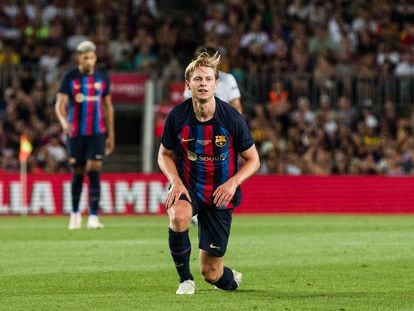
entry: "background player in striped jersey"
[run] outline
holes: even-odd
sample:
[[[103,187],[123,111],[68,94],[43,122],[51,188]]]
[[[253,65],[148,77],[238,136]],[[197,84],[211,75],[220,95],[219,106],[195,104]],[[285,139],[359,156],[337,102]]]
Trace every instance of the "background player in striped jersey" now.
[[[180,280],[177,294],[194,294],[196,288],[190,269],[189,262],[191,247],[188,231],[193,213],[198,215],[199,243],[201,272],[205,280],[223,290],[235,290],[241,282],[241,274],[224,266],[223,257],[226,251],[232,219],[232,209],[240,204],[241,196],[240,185],[259,169],[259,157],[245,120],[238,111],[213,95],[217,87],[219,54],[211,56],[207,53],[202,53],[187,66],[185,73],[186,84],[193,96],[174,108],[167,117],[158,156],[159,166],[172,185],[166,199],[166,206],[170,220],[169,227],[169,246]],[[239,171],[237,163],[238,153],[246,161]],[[174,152],[177,157],[177,165],[174,160]]]
[[[102,168],[104,156],[109,154],[113,151],[115,142],[113,108],[110,93],[110,82],[108,76],[95,68],[97,57],[95,52],[96,46],[92,41],[83,41],[77,47],[77,57],[78,67],[67,72],[63,77],[56,101],[56,113],[63,130],[68,136],[68,143],[69,161],[73,168],[73,174],[71,187],[72,199],[72,211],[70,215],[69,229],[79,229],[81,225],[81,214],[79,210],[79,204],[84,177],[87,173],[89,180],[89,214],[87,228],[96,229],[104,227],[98,217],[100,194],[100,173]]]

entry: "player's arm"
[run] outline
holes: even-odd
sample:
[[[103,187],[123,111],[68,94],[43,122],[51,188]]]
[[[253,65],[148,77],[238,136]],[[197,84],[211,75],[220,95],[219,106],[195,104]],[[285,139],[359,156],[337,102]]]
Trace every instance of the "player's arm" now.
[[[229,104],[235,108],[241,115],[243,111],[241,100],[241,94],[237,81],[234,76],[230,73],[226,73],[226,82],[228,86],[228,92]]]
[[[112,152],[115,146],[114,122],[114,113],[111,95],[106,95],[103,99],[103,108],[105,120],[105,122],[107,130],[107,135],[105,144],[105,154],[108,155]]]
[[[243,111],[243,109],[241,104],[241,100],[240,98],[236,98],[236,99],[230,101],[230,105],[234,107],[241,115]]]
[[[254,144],[250,148],[240,153],[241,157],[245,160],[245,163],[237,173],[223,184],[218,187],[213,194],[214,198],[214,204],[219,207],[224,206],[228,206],[236,191],[238,186],[239,186],[259,169],[260,165],[260,161],[258,153],[256,148]]]
[[[170,189],[167,195],[166,202],[166,209],[177,203],[181,195],[184,194],[188,199],[191,202],[190,196],[178,173],[173,157],[173,151],[166,148],[161,144],[159,149],[158,156],[158,164],[161,170],[167,178],[171,184]]]
[[[60,123],[64,133],[69,134],[71,129],[69,123],[67,119],[67,113],[68,95],[63,93],[58,92],[60,93],[57,93],[57,97],[55,105],[55,110],[57,118]]]

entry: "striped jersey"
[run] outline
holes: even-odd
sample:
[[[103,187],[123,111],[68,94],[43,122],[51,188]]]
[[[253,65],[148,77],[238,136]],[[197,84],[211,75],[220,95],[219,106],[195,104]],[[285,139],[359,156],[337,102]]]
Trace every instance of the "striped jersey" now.
[[[77,69],[73,69],[66,73],[62,80],[59,92],[68,95],[68,120],[72,127],[71,136],[89,136],[95,134],[101,134],[106,132],[103,110],[103,98],[110,94],[110,82],[108,76],[104,73],[95,69],[93,75],[87,75],[83,74]]]
[[[238,154],[250,148],[254,143],[245,120],[236,109],[216,97],[216,109],[212,119],[206,122],[201,122],[196,119],[191,98],[185,101],[173,109],[167,117],[161,141],[164,147],[170,150],[175,150],[177,157],[177,167],[180,177],[188,190],[207,206],[214,207],[213,194],[218,187],[238,172]],[[240,205],[241,191],[239,186],[228,209]]]

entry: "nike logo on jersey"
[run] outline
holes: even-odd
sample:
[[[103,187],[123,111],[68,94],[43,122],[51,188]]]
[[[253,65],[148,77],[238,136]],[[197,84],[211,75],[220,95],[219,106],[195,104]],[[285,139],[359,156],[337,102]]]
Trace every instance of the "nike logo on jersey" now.
[[[210,243],[209,247],[213,249],[220,249],[220,247],[215,245],[214,243]]]
[[[184,142],[194,141],[196,139],[192,138],[185,139],[183,137],[181,141]]]

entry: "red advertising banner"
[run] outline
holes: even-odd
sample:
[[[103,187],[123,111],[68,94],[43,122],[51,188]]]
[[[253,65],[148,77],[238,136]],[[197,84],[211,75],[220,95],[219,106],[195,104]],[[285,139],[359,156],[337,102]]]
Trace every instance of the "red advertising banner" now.
[[[414,213],[414,179],[410,177],[360,176],[272,176],[255,176],[246,182],[242,188],[244,192],[243,204],[239,210],[244,213]]]
[[[236,209],[236,213],[414,213],[414,179],[409,177],[369,177],[343,176],[327,177],[305,176],[298,177],[280,176],[254,176],[242,186],[243,196],[242,205]],[[20,181],[18,174],[0,174],[0,214],[45,214],[56,215],[69,213],[71,206],[70,175],[38,174],[28,176],[27,207],[22,206]],[[164,214],[165,210],[163,203],[169,186],[162,174],[103,174],[101,184],[101,212],[107,214]],[[80,204],[81,210],[86,211],[87,207],[87,186],[85,182]]]
[[[121,103],[140,104],[144,103],[145,93],[145,82],[150,79],[150,75],[141,74],[137,73],[111,72],[109,76],[111,81],[111,93],[112,99],[114,103]]]
[[[184,100],[184,95],[183,97],[185,86],[185,82],[171,82],[168,87],[169,91],[169,96],[170,102],[174,105],[176,105],[182,103]]]

